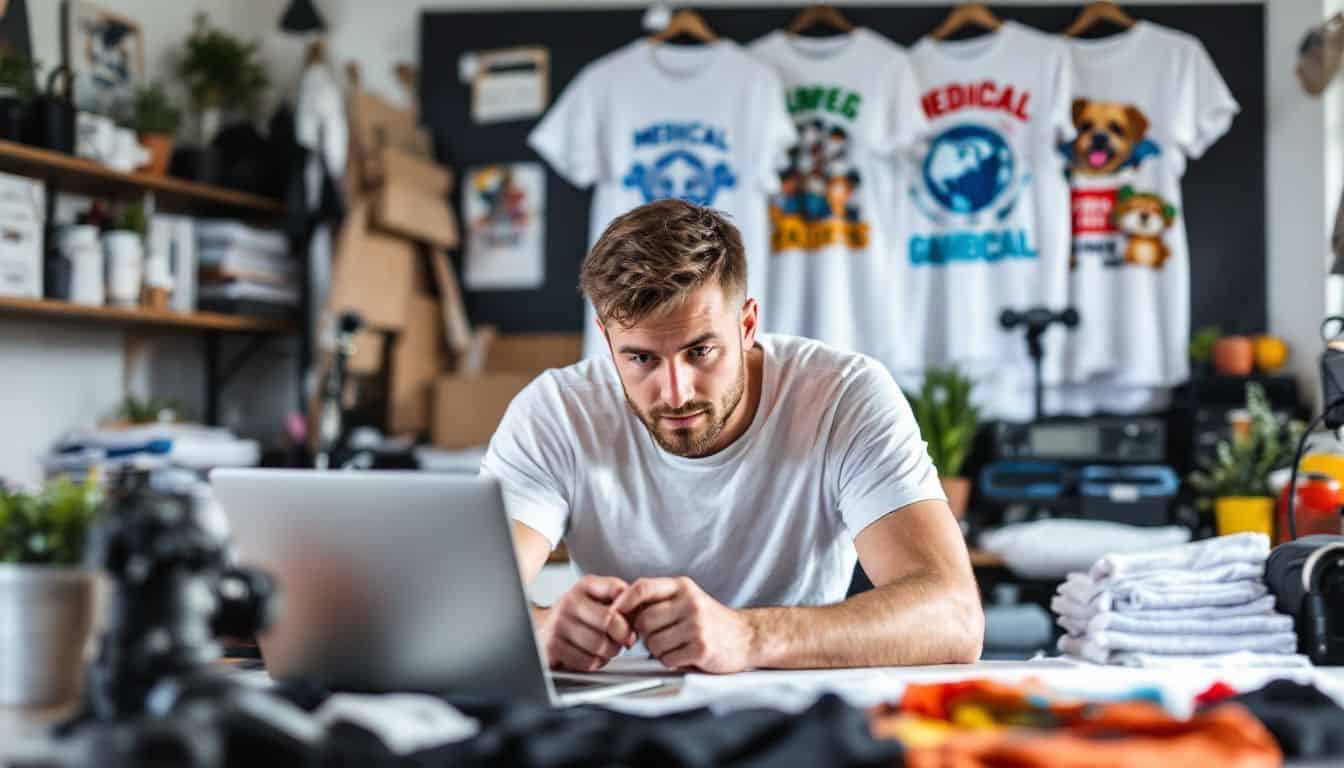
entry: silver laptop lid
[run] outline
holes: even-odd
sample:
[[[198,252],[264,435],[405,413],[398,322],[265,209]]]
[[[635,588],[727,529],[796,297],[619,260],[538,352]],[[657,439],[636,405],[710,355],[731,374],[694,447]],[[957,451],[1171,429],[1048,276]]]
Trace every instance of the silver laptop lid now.
[[[277,679],[310,679],[337,690],[382,691],[420,691],[500,697],[546,704],[555,698],[538,648],[512,544],[510,527],[497,482],[491,478],[409,472],[321,472],[305,470],[219,470],[210,473],[215,493],[230,522],[240,563],[264,568],[280,583],[280,609],[277,624],[258,638],[268,671]]]

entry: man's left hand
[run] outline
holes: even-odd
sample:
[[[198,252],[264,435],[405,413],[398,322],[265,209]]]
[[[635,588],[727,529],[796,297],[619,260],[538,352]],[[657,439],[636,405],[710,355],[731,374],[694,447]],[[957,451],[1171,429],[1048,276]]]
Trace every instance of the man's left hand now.
[[[742,671],[752,666],[751,653],[755,632],[746,615],[723,605],[707,594],[688,577],[673,578],[650,578],[637,580],[612,603],[612,610],[625,614],[652,656],[671,669],[696,669],[711,673],[729,673]]]

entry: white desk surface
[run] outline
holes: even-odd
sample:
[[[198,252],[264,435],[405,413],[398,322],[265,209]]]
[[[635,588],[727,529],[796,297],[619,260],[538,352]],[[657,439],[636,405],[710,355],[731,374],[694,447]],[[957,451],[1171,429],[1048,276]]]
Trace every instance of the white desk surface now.
[[[859,707],[898,699],[908,683],[931,683],[983,678],[1015,682],[1034,678],[1062,693],[1092,698],[1122,695],[1141,687],[1159,690],[1168,709],[1180,717],[1190,713],[1194,696],[1216,681],[1222,681],[1239,690],[1253,690],[1274,679],[1284,678],[1314,684],[1344,706],[1344,668],[1253,669],[1213,668],[1147,670],[1102,666],[1056,659],[1028,661],[987,661],[966,665],[790,671],[756,671],[732,675],[683,674],[666,670],[654,660],[624,657],[614,660],[605,671],[622,675],[659,675],[673,679],[667,688],[604,702],[602,706],[616,711],[651,716],[708,706],[718,711],[762,707],[801,712],[823,692],[834,692]],[[68,707],[35,711],[0,708],[0,762],[20,756],[40,755],[52,747],[45,737],[48,726],[71,713]]]

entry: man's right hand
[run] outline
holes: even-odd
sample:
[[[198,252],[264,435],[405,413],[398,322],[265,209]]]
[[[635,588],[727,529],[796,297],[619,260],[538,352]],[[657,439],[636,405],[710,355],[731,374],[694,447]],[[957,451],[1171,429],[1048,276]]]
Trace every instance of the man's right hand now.
[[[619,578],[587,575],[567,591],[550,608],[538,609],[538,632],[550,668],[580,672],[598,671],[624,648],[632,647],[637,639],[625,616],[611,609],[612,604],[629,586]]]

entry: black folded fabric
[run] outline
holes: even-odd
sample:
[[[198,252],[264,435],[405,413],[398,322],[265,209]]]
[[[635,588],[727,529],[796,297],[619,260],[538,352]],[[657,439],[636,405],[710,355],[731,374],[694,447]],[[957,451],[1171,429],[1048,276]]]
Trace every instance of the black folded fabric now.
[[[1262,688],[1226,700],[1244,705],[1261,721],[1277,740],[1286,758],[1316,758],[1344,756],[1344,711],[1331,698],[1314,687],[1287,680],[1274,680]]]
[[[640,766],[644,768],[686,768],[783,766],[898,767],[903,764],[901,746],[896,742],[872,738],[866,713],[828,693],[799,715],[757,708],[718,715],[705,709],[656,718],[633,716],[591,707],[564,710],[512,709],[473,740],[426,750],[396,760],[374,739],[357,727],[330,728],[327,765],[361,765],[382,768],[436,768],[446,766],[549,768],[577,768],[581,766]]]

